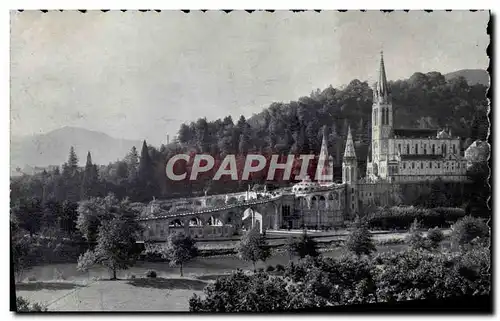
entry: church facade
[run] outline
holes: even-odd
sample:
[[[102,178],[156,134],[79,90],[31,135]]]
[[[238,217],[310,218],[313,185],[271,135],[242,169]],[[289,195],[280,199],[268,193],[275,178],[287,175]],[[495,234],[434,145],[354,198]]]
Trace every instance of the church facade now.
[[[360,173],[353,136],[349,127],[342,163],[342,184],[333,183],[332,158],[328,154],[328,143],[324,132],[319,159],[319,163],[324,165],[321,178],[311,183],[309,179],[293,186],[292,191],[297,199],[306,197],[304,190],[309,187],[308,195],[316,195],[327,203],[333,198],[324,197],[325,191],[336,191],[342,204],[331,204],[330,208],[309,201],[304,211],[304,201],[298,200],[295,209],[303,215],[302,221],[313,221],[306,218],[311,202],[313,208],[322,208],[327,218],[333,207],[336,211],[330,214],[336,218],[330,221],[333,225],[350,220],[366,207],[373,205],[396,205],[402,202],[402,187],[407,184],[416,184],[430,182],[439,179],[445,182],[466,182],[467,160],[460,152],[460,137],[453,136],[449,130],[398,128],[394,122],[394,114],[391,94],[386,75],[383,54],[381,54],[380,66],[378,80],[373,89],[372,124],[372,137],[367,158],[365,176]]]

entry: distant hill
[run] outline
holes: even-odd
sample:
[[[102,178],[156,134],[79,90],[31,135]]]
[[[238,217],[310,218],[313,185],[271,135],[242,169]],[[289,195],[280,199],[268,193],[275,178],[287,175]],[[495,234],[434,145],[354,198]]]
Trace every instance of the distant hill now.
[[[127,140],[114,138],[104,133],[75,127],[65,127],[43,134],[27,137],[11,137],[11,170],[17,167],[24,168],[27,166],[32,166],[45,167],[51,165],[62,165],[67,159],[70,147],[73,146],[79,159],[79,166],[85,166],[87,151],[91,152],[93,163],[100,164],[107,164],[118,159],[122,159],[130,150],[134,145],[139,151],[142,145],[140,141]]]
[[[446,74],[445,75],[445,79],[447,80],[455,78],[462,76],[466,79],[469,85],[481,84],[485,86],[489,86],[489,75],[487,71],[486,70],[478,69],[462,69],[464,70],[460,70]]]

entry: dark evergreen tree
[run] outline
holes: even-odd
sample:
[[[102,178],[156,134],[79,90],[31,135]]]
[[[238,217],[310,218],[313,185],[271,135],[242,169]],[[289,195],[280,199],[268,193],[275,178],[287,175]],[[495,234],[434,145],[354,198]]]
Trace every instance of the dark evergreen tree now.
[[[87,159],[86,164],[84,171],[83,176],[81,187],[81,195],[80,200],[87,199],[90,197],[96,196],[96,191],[98,179],[97,167],[92,164],[92,162],[90,150],[87,155]]]

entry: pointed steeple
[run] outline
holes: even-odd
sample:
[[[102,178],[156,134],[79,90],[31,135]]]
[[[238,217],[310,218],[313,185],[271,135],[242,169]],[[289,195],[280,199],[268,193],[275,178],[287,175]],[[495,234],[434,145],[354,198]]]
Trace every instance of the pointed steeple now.
[[[383,52],[381,50],[381,55],[379,73],[378,79],[375,90],[376,91],[376,95],[380,98],[388,98],[389,94],[389,92],[385,68],[383,56]]]
[[[327,130],[326,126],[327,125],[323,126],[322,141],[320,153],[319,158],[320,160],[324,160],[328,159],[328,154],[327,135]]]
[[[348,128],[348,135],[345,148],[344,155],[344,160],[349,159],[356,159],[355,149],[353,140],[350,125]]]
[[[333,170],[331,166],[332,161],[328,154],[328,150],[327,139],[328,135],[326,126],[323,126],[323,135],[321,147],[316,175],[316,179],[321,185],[330,183],[333,179]]]

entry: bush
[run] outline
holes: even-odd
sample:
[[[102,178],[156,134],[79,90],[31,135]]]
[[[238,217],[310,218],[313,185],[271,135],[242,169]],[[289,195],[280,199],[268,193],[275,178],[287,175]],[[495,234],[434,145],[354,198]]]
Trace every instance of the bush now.
[[[29,280],[27,281],[33,282],[37,281],[37,278],[34,276],[32,275],[27,278]]]
[[[442,231],[436,227],[437,228],[429,229],[429,230],[427,234],[427,239],[429,242],[429,244],[430,248],[435,249],[439,247],[441,243],[444,239],[444,235]]]
[[[369,227],[375,229],[383,229],[387,230],[396,229],[408,229],[414,220],[416,219],[421,223],[422,227],[429,228],[437,226],[440,227],[448,227],[452,223],[465,216],[465,210],[460,208],[448,208],[442,207],[430,209],[411,206],[395,206],[388,208],[379,208],[372,213],[366,216],[366,221]]]
[[[275,271],[275,268],[271,265],[269,265],[267,266],[265,271],[267,272],[271,272]]]
[[[345,245],[348,250],[357,255],[363,255],[361,254],[369,255],[377,250],[376,249],[369,231],[365,226],[359,226],[350,233],[347,238]]]
[[[276,271],[280,272],[284,272],[285,271],[285,267],[283,265],[279,264],[277,264],[276,267]]]
[[[38,303],[30,304],[30,302],[22,297],[16,297],[16,311],[19,312],[46,312],[47,308],[42,306]]]
[[[157,275],[156,271],[152,270],[148,270],[146,273],[146,277],[151,278],[156,278],[157,276]]]
[[[475,238],[482,240],[488,238],[489,234],[489,228],[485,221],[482,219],[470,216],[467,216],[462,219],[458,221],[453,225],[452,230],[451,238],[453,244],[460,246],[466,245],[471,243]]]
[[[256,270],[258,271],[256,272],[263,273],[264,272],[264,268],[260,268]]]

